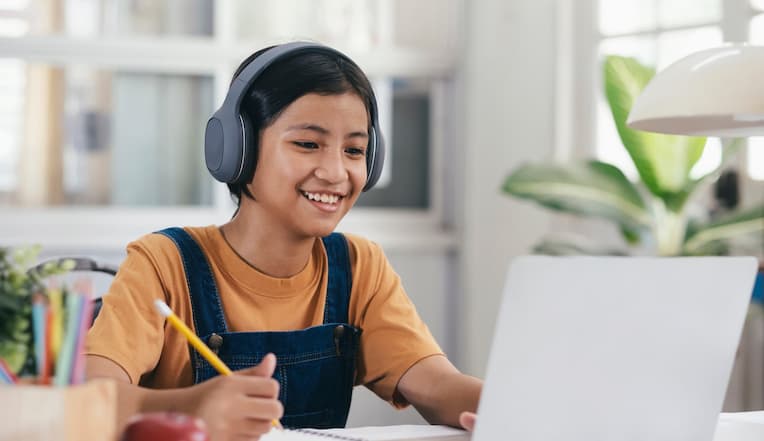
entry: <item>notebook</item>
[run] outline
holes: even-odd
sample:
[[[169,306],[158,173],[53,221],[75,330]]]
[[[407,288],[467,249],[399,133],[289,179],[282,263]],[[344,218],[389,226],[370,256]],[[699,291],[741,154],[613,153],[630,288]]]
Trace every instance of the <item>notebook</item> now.
[[[396,426],[374,427],[366,427],[346,429],[337,429],[321,430],[305,429],[291,430],[287,429],[283,431],[273,430],[260,440],[265,441],[327,441],[331,440],[344,441],[469,441],[469,435],[466,431],[443,426],[400,425]]]
[[[515,440],[520,441],[608,441],[633,440],[712,441],[752,290],[757,264],[755,258],[737,257],[665,258],[621,257],[553,257],[533,256],[516,259],[509,269],[491,351],[473,441]]]
[[[333,435],[322,431],[307,429],[287,429],[281,430],[275,429],[271,429],[271,431],[265,435],[260,437],[260,441],[308,441],[312,440],[325,441],[334,440],[357,441],[365,441],[360,438],[340,435],[337,434]]]

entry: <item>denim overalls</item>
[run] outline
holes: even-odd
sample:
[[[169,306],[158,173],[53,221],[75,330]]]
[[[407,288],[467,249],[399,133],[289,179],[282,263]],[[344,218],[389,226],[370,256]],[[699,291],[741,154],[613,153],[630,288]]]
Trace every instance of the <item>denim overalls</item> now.
[[[183,262],[189,290],[196,333],[233,371],[257,365],[267,353],[272,352],[278,357],[274,377],[280,384],[279,398],[284,407],[284,415],[280,422],[287,428],[331,428],[344,427],[347,420],[355,374],[355,359],[361,330],[348,324],[348,309],[351,287],[351,272],[347,244],[343,235],[334,233],[322,239],[327,253],[329,273],[323,324],[301,330],[273,332],[229,332],[215,282],[207,260],[201,248],[187,232],[180,228],[170,228],[157,232],[171,238],[179,250]],[[195,384],[217,375],[213,367],[189,345]]]

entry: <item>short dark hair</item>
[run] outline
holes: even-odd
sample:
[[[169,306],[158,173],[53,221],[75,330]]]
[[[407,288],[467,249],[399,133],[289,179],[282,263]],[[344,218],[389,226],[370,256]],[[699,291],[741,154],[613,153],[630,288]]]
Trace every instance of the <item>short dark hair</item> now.
[[[278,60],[263,71],[249,88],[241,104],[241,114],[250,128],[252,135],[244,148],[255,149],[259,157],[260,132],[275,121],[284,109],[297,99],[309,93],[315,93],[323,95],[337,95],[349,92],[356,93],[362,100],[366,108],[369,127],[371,127],[373,103],[375,99],[370,81],[357,65],[342,56],[318,50],[303,52]],[[255,161],[250,161],[242,172],[242,177],[236,182],[228,184],[229,192],[239,206],[242,195],[254,199],[247,186],[254,176],[256,166]],[[274,46],[256,52],[243,61],[234,74],[234,80],[246,66],[256,58]]]

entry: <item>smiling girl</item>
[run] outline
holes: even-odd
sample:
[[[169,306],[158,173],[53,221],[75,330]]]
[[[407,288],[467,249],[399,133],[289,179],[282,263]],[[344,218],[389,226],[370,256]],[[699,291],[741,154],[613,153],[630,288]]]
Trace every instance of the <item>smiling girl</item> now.
[[[462,374],[447,360],[406,294],[400,280],[378,245],[359,236],[332,232],[363,191],[372,187],[380,173],[385,146],[378,129],[375,97],[367,77],[349,58],[330,48],[310,43],[292,43],[261,50],[242,62],[224,106],[234,104],[235,120],[221,108],[208,124],[205,152],[208,168],[217,179],[226,182],[239,207],[230,222],[219,226],[171,228],[146,236],[128,245],[127,256],[104,299],[103,307],[87,338],[88,378],[108,377],[119,381],[119,420],[123,422],[133,413],[157,410],[176,410],[204,418],[213,440],[255,439],[269,430],[270,419],[279,419],[286,427],[343,428],[347,418],[353,385],[364,385],[398,408],[411,404],[430,422],[472,428],[482,381]],[[222,377],[154,312],[154,299],[163,299],[238,375]],[[241,152],[230,165],[230,140],[241,134]],[[225,127],[238,127],[233,135]]]

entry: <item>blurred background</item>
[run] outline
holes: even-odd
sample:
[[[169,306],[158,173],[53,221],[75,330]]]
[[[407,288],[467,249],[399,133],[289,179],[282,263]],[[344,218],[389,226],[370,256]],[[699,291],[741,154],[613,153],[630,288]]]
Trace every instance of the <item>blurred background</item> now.
[[[0,0],[0,246],[43,245],[43,257],[84,255],[118,265],[128,242],[165,226],[221,224],[231,217],[234,206],[225,187],[208,176],[201,156],[205,121],[222,101],[233,72],[244,57],[264,46],[296,39],[310,39],[337,47],[355,59],[373,80],[389,154],[380,186],[363,196],[338,229],[365,235],[383,246],[419,310],[454,363],[468,373],[483,377],[507,267],[513,257],[529,253],[540,237],[562,230],[606,243],[619,244],[619,232],[612,224],[553,213],[502,194],[501,185],[508,172],[529,161],[561,163],[591,157],[618,165],[631,180],[638,175],[620,141],[603,94],[601,66],[605,54],[627,55],[660,69],[688,53],[728,41],[764,42],[764,0],[257,0]],[[735,204],[744,207],[764,203],[764,139],[750,138],[727,169],[734,175]],[[387,424],[422,421],[414,411],[397,412],[358,387],[349,425]],[[721,142],[712,138],[691,173],[697,177],[717,168],[722,160]],[[722,204],[711,187],[690,207],[695,215],[709,217]],[[734,245],[730,253],[764,256],[761,237]],[[764,369],[758,384],[764,396]]]

